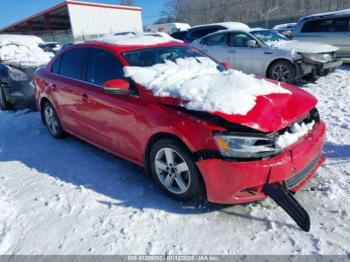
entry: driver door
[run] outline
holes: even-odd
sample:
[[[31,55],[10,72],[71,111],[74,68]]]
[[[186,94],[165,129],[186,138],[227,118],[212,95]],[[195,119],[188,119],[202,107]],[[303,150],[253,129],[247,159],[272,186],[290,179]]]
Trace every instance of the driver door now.
[[[83,106],[82,111],[84,116],[86,131],[85,136],[90,142],[109,151],[126,158],[133,159],[139,155],[140,147],[138,132],[135,119],[137,119],[136,111],[139,101],[138,95],[115,95],[106,93],[103,88],[104,83],[109,80],[120,79],[125,79],[123,71],[123,66],[117,57],[107,50],[96,48],[91,48],[89,53],[86,71],[85,81],[81,85],[83,100]]]
[[[230,65],[235,69],[240,70],[248,74],[261,74],[262,65],[263,61],[262,60],[264,56],[264,49],[260,47],[258,43],[256,47],[248,47],[248,41],[251,40],[257,41],[253,37],[244,32],[230,32],[228,39],[228,44],[227,57],[228,55]]]

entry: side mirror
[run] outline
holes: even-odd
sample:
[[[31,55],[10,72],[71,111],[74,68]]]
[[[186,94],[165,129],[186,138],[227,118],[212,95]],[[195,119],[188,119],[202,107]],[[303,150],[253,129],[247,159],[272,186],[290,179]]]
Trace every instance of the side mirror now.
[[[255,40],[250,40],[247,42],[247,46],[250,48],[256,48],[257,46],[257,41]]]
[[[222,62],[221,64],[224,68],[229,69],[231,68],[230,64],[226,62]]]
[[[110,80],[105,82],[103,87],[105,92],[111,94],[129,94],[129,91],[130,85],[128,81],[120,79],[113,79],[115,80]]]

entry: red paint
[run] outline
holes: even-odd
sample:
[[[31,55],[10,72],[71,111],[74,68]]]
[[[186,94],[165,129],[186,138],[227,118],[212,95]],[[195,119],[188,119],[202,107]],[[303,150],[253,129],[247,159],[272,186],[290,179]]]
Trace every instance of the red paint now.
[[[66,131],[88,142],[141,166],[145,166],[144,159],[148,144],[152,137],[160,133],[165,133],[178,137],[193,153],[205,150],[218,151],[212,132],[225,130],[224,128],[169,107],[163,104],[179,105],[179,99],[154,97],[151,91],[139,85],[136,86],[139,95],[112,95],[107,93],[102,89],[88,83],[66,78],[49,73],[53,60],[47,67],[37,72],[35,79],[37,85],[36,92],[36,99],[39,110],[42,99],[49,99],[54,106]],[[311,132],[297,143],[276,156],[265,160],[249,162],[237,162],[214,158],[205,160],[198,160],[196,164],[205,182],[208,199],[213,202],[222,203],[241,203],[259,200],[266,196],[262,192],[262,186],[267,183],[282,182],[306,167],[321,151],[325,136],[325,123],[319,122]],[[291,91],[293,95],[277,94],[258,98],[256,107],[245,116],[217,114],[231,122],[255,128],[263,131],[274,132],[292,124],[296,120],[304,116],[316,105],[317,101],[314,97],[296,87],[282,84]],[[117,46],[99,42],[88,42],[67,48],[63,52],[80,47],[96,47],[105,49],[113,53],[125,67],[128,63],[122,58],[121,53],[132,50],[144,49],[144,46]],[[298,190],[312,177],[323,160],[322,158],[306,179],[297,187],[292,190]],[[177,46],[184,45],[174,42],[155,46]]]

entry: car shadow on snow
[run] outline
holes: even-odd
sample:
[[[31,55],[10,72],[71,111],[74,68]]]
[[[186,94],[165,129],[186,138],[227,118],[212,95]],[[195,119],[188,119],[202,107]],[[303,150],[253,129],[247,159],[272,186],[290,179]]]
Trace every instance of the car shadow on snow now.
[[[325,154],[326,158],[333,159],[349,159],[350,161],[350,145],[341,145],[329,143],[326,143],[323,150]]]
[[[123,160],[78,139],[70,136],[62,140],[57,140],[51,137],[41,122],[39,112],[19,111],[5,121],[0,118],[0,162],[17,161],[34,170],[51,177],[75,185],[78,189],[87,188],[114,200],[108,201],[95,201],[110,208],[114,206],[132,207],[141,210],[149,208],[179,214],[203,214],[217,211],[221,214],[265,223],[280,222],[254,216],[249,213],[249,205],[232,206],[213,204],[204,199],[197,199],[188,203],[178,202],[165,195],[156,185],[152,178],[144,173],[142,168]],[[295,225],[285,224],[290,228]]]

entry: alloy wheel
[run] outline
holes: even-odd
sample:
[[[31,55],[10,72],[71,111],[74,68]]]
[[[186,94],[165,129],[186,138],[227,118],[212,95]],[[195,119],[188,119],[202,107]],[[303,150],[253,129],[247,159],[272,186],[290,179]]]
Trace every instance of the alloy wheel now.
[[[174,194],[183,194],[187,192],[190,186],[191,182],[190,170],[186,162],[182,156],[175,150],[171,148],[161,148],[157,153],[155,159],[155,169],[159,180],[168,191]]]
[[[45,120],[48,128],[52,135],[56,136],[58,134],[59,130],[58,120],[54,111],[52,107],[51,106],[47,106],[44,113],[45,115]]]
[[[289,79],[291,75],[291,73],[288,67],[282,64],[280,64],[273,68],[272,73],[272,78],[275,80],[284,82],[288,82]]]

